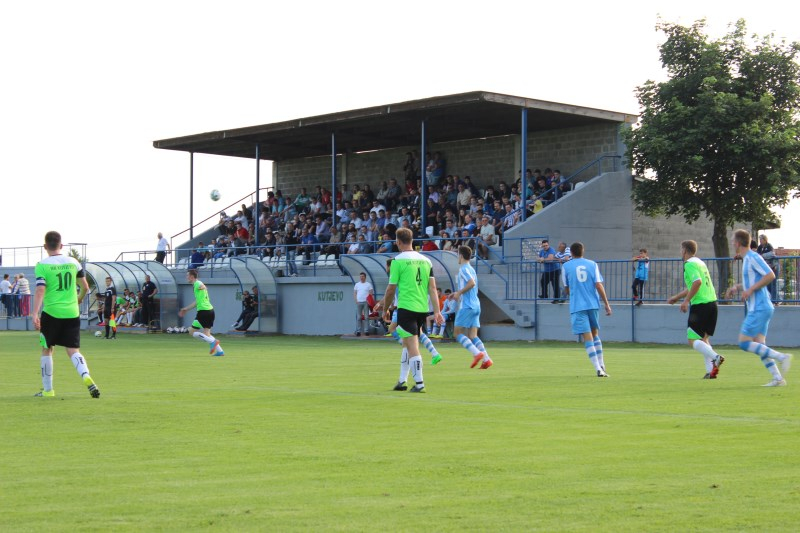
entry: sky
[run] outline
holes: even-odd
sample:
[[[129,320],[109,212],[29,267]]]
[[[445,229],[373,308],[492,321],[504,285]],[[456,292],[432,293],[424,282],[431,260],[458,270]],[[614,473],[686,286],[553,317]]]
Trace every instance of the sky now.
[[[679,0],[668,2],[543,3],[499,0],[483,5],[452,1],[364,2],[162,1],[47,1],[5,3],[0,24],[0,197],[0,247],[39,247],[47,230],[60,230],[65,243],[88,243],[85,256],[92,261],[115,260],[122,251],[154,250],[159,231],[169,238],[189,228],[189,154],[152,148],[153,140],[268,123],[383,104],[472,91],[486,91],[636,114],[639,110],[634,90],[648,80],[665,80],[657,49],[665,36],[654,29],[660,19],[687,25],[705,17],[709,35],[720,36],[739,18],[746,19],[749,32],[800,42],[800,5],[769,0],[716,2]],[[255,161],[195,155],[194,221],[216,216],[220,208],[254,191]],[[800,248],[800,201],[782,213],[782,229],[766,232],[775,247]],[[262,186],[269,186],[271,163],[261,162]],[[217,188],[224,198],[215,204],[208,197]],[[11,251],[5,251],[4,266],[9,264]],[[137,254],[125,254],[124,259],[140,259]]]

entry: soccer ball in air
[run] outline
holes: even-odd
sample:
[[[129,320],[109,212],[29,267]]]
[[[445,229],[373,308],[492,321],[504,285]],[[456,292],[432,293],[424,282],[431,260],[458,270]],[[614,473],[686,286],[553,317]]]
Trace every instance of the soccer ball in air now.
[[[213,189],[210,194],[210,198],[214,201],[218,201],[221,197],[221,196],[220,192],[216,189]]]
[[[100,331],[96,331],[94,334],[95,337],[99,337],[98,338],[103,336],[102,332]]]

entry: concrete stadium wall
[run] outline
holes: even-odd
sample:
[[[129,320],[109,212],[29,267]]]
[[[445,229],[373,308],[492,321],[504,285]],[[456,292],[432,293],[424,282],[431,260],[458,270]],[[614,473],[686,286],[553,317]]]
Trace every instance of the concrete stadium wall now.
[[[565,176],[603,155],[620,153],[619,124],[610,123],[577,128],[569,128],[530,134],[528,140],[528,168],[559,168]],[[520,143],[519,135],[504,136],[444,143],[433,143],[428,146],[428,152],[440,151],[446,163],[445,174],[468,175],[479,188],[505,181],[510,184],[518,178]],[[337,157],[337,178],[341,184],[368,184],[376,193],[384,179],[396,178],[401,185],[404,181],[403,165],[406,159],[405,152],[419,149],[418,145],[401,148],[356,154],[347,154]],[[329,189],[331,184],[330,155],[320,157],[283,161],[273,164],[273,181],[276,189],[293,196],[304,186],[311,193],[318,184]],[[435,139],[435,130],[429,134]]]
[[[606,341],[676,344],[686,344],[687,315],[679,311],[678,305],[654,304],[635,308],[630,305],[612,305],[613,313],[610,318],[601,313],[600,321],[601,337]],[[512,325],[487,325],[480,330],[482,340],[532,341],[537,340],[575,340],[576,336],[571,333],[569,310],[568,304],[556,305],[544,303],[539,306],[537,317],[538,332],[532,328],[518,328]],[[768,342],[770,346],[794,347],[800,346],[800,337],[797,333],[796,325],[800,319],[800,306],[782,306],[777,308],[770,324]],[[745,313],[741,305],[720,305],[716,333],[712,338],[712,344],[738,345],[739,329]]]

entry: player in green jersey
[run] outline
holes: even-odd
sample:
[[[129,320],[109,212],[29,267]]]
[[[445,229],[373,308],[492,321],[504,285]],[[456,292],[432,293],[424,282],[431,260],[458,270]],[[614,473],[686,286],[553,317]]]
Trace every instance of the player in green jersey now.
[[[225,355],[218,340],[214,338],[211,332],[214,322],[215,316],[213,307],[211,304],[206,286],[198,279],[198,273],[196,269],[189,269],[187,272],[187,281],[192,284],[194,292],[195,300],[191,304],[180,309],[179,316],[183,317],[189,309],[197,307],[197,312],[196,317],[190,326],[195,330],[203,330],[191,332],[192,336],[208,343],[210,347],[210,355],[219,356]]]
[[[35,265],[36,288],[34,298],[33,321],[34,327],[40,331],[42,390],[35,396],[46,397],[54,397],[53,380],[53,350],[56,345],[64,346],[69,357],[79,375],[88,389],[92,398],[99,398],[100,392],[90,375],[86,361],[80,351],[80,313],[79,306],[89,289],[84,272],[79,262],[73,258],[61,254],[62,244],[59,232],[51,231],[46,234],[44,248],[49,256]]]
[[[424,385],[422,369],[422,360],[419,347],[419,333],[424,324],[430,308],[429,303],[433,305],[435,322],[440,325],[444,322],[438,303],[436,285],[430,260],[413,249],[413,234],[408,228],[399,228],[396,234],[396,242],[400,252],[392,262],[389,281],[381,307],[388,311],[391,307],[396,293],[397,297],[397,332],[403,340],[403,345],[408,353],[408,362],[416,384],[409,392],[424,392]]]
[[[717,296],[706,264],[695,256],[697,252],[697,243],[691,240],[681,242],[681,251],[684,262],[684,280],[687,288],[669,298],[667,302],[672,305],[682,299],[680,308],[681,312],[689,312],[687,333],[688,345],[704,356],[706,372],[702,379],[716,379],[721,365],[726,359],[714,351],[709,340],[714,333],[717,320]]]

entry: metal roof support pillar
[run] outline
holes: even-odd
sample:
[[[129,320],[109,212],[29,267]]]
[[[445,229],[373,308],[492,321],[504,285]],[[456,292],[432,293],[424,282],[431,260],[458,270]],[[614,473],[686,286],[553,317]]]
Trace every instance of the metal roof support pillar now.
[[[331,197],[331,229],[336,225],[336,205],[337,185],[336,162],[336,149],[335,134],[333,131],[331,134],[331,178],[332,182]],[[344,205],[344,199],[343,197],[342,205]]]
[[[254,242],[256,247],[258,247],[260,243],[260,235],[259,226],[261,210],[260,197],[259,193],[260,191],[260,144],[256,143],[255,148],[256,170],[256,192],[255,205],[253,210],[254,228],[255,237]],[[253,253],[255,253],[254,249]]]
[[[527,136],[528,124],[527,108],[522,108],[521,113],[521,129],[520,140],[521,144],[520,155],[520,164],[521,168],[520,173],[521,178],[520,182],[522,202],[522,212],[521,217],[522,221],[526,221],[527,202],[528,196],[527,177],[526,173],[527,165],[527,146],[528,140]]]
[[[190,193],[189,197],[190,201],[189,212],[190,210],[189,233],[189,239],[192,240],[193,238],[193,226],[194,228],[193,219],[193,185],[194,181],[193,178],[194,162],[193,164],[194,153],[190,151]]]
[[[420,226],[421,232],[424,236],[426,225],[426,196],[425,192],[427,188],[426,181],[426,172],[425,172],[427,161],[425,161],[426,139],[426,120],[421,120],[421,138],[420,161],[420,172],[421,178],[419,195],[420,193]]]

